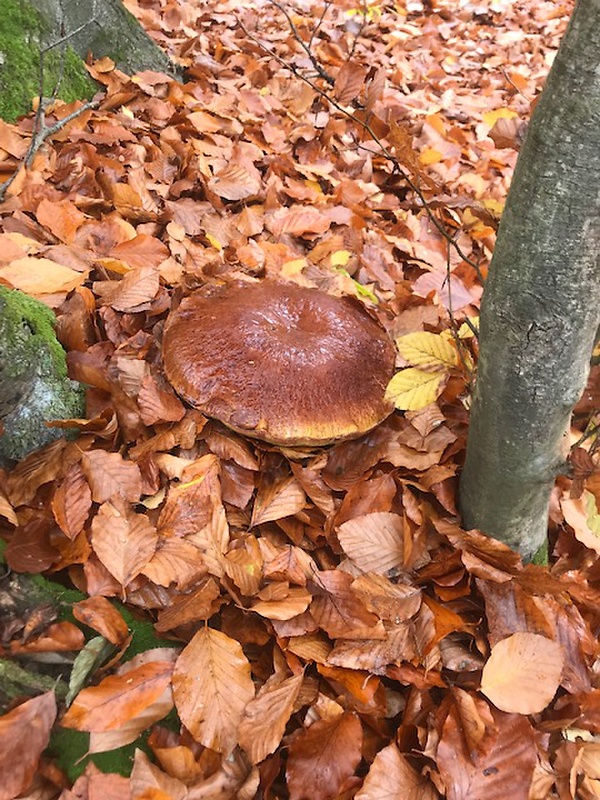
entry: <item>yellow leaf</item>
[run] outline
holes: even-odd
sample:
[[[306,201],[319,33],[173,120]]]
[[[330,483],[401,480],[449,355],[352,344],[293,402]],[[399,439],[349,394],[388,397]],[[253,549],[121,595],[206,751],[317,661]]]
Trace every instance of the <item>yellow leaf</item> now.
[[[483,120],[491,129],[498,119],[510,119],[516,117],[517,113],[509,109],[505,108],[501,108],[494,110],[490,111],[483,114]]]
[[[222,245],[217,238],[210,234],[211,233],[206,233],[205,235],[210,244],[219,251],[222,250]]]
[[[348,262],[350,260],[351,254],[348,250],[341,250],[331,254],[331,262],[332,266],[337,267],[344,267]]]
[[[442,153],[433,148],[427,147],[419,154],[419,160],[421,164],[425,166],[436,163],[440,162],[443,158]]]
[[[410,365],[427,369],[447,369],[458,366],[458,354],[453,344],[441,335],[425,332],[416,332],[401,337],[396,340],[396,345],[400,354]]]
[[[470,325],[466,322],[461,325],[458,331],[458,335],[459,339],[465,339],[473,337],[475,335],[474,330],[477,331],[479,330],[479,317],[470,317],[468,318]]]
[[[436,400],[440,393],[442,383],[447,374],[442,372],[428,372],[415,368],[408,368],[393,376],[386,389],[386,401],[392,401],[398,410],[420,410]]]

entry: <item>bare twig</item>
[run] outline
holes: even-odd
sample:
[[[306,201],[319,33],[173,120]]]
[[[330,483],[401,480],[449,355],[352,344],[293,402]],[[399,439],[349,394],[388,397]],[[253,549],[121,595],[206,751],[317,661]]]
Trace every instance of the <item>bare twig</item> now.
[[[465,254],[445,227],[437,218],[430,207],[424,194],[415,182],[410,177],[402,167],[399,161],[387,148],[368,122],[358,119],[325,91],[304,75],[292,64],[288,62],[264,44],[248,30],[241,20],[237,17],[237,23],[247,36],[269,55],[276,60],[296,77],[301,80],[309,86],[330,105],[367,132],[372,139],[378,146],[382,155],[393,165],[394,169],[418,197],[422,204],[424,210],[434,226],[438,231],[453,247],[461,259],[474,269],[481,283],[483,284],[483,277],[479,265],[473,261]]]
[[[324,3],[323,10],[317,23],[312,32],[308,44],[308,48],[312,50],[312,45],[315,37],[318,32],[329,9],[331,5],[330,0]]]
[[[269,0],[270,3],[281,11],[284,15],[292,32],[294,37],[306,53],[317,74],[330,85],[333,86],[335,82],[334,78],[330,75],[327,72],[322,66],[311,51],[311,46],[313,39],[312,34],[309,44],[304,42],[286,8],[276,0]],[[321,25],[322,17],[318,24]]]
[[[100,103],[100,99],[93,99],[71,113],[62,119],[49,126],[45,126],[44,102],[39,103],[34,122],[34,128],[30,144],[27,151],[20,164],[15,171],[7,180],[0,184],[0,203],[4,200],[6,193],[18,175],[21,166],[29,167],[35,155],[46,140],[66,126],[70,122],[89,109],[97,109]]]

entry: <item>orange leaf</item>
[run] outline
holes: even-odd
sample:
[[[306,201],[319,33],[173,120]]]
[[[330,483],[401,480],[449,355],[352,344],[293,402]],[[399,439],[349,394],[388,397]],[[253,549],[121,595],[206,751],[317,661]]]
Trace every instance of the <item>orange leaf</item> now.
[[[297,480],[292,477],[270,483],[266,482],[259,488],[254,504],[251,525],[255,526],[268,521],[272,521],[294,515],[303,509],[306,503],[306,497]]]
[[[22,703],[0,719],[0,740],[3,744],[0,748],[0,800],[11,800],[26,790],[34,777],[39,758],[49,741],[51,729],[54,723],[57,711],[54,692],[48,692]]]
[[[174,664],[167,661],[153,661],[129,670],[120,675],[106,677],[99,685],[81,690],[61,722],[62,726],[82,731],[93,732],[115,731],[140,714],[157,700],[169,685]]]
[[[538,634],[527,632],[518,632],[498,642],[492,649],[491,654],[483,669],[481,684],[481,691],[499,708],[504,711],[522,714],[533,714],[541,712],[552,700],[560,683],[564,662],[564,653],[562,647],[556,642]]]
[[[129,634],[127,623],[117,609],[103,596],[89,597],[73,605],[72,610],[74,618],[87,625],[99,633],[106,639],[117,646],[123,643]]]
[[[195,739],[206,747],[229,756],[237,744],[237,731],[246,706],[254,696],[254,686],[251,676],[250,665],[239,643],[221,632],[210,628],[204,628],[197,632],[178,658],[173,675],[173,687],[176,706],[181,720]]]
[[[335,96],[341,105],[347,105],[359,97],[363,89],[367,72],[366,68],[356,62],[350,61],[345,61],[339,70],[335,80],[334,89]]]
[[[36,209],[36,216],[39,223],[47,228],[61,241],[67,244],[71,244],[75,237],[77,230],[87,217],[70,201],[65,199],[57,202],[53,202],[43,198]]]
[[[74,464],[69,469],[63,481],[55,491],[51,502],[52,512],[57,523],[65,535],[70,539],[74,539],[83,529],[88,517],[92,503],[91,491],[79,464]]]

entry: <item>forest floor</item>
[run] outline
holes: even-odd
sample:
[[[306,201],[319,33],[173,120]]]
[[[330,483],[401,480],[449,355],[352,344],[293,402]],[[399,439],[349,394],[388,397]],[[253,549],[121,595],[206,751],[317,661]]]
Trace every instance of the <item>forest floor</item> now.
[[[36,153],[29,170],[22,166],[34,118],[0,126],[0,181],[19,170],[0,207],[0,282],[34,295],[55,310],[72,377],[87,385],[87,418],[67,423],[78,436],[58,440],[0,475],[0,529],[10,581],[37,574],[44,600],[15,609],[2,620],[2,665],[13,659],[30,675],[52,676],[51,690],[14,700],[0,722],[0,798],[91,798],[383,800],[553,800],[600,798],[600,602],[599,483],[591,435],[576,450],[574,480],[560,478],[552,497],[549,567],[526,565],[500,542],[460,528],[456,505],[457,477],[464,458],[474,366],[478,305],[518,150],[571,10],[571,3],[449,0],[355,3],[127,0],[126,4],[162,47],[187,69],[184,85],[151,71],[127,78],[107,58],[89,67],[105,92],[97,109],[88,109],[57,131]],[[182,403],[164,379],[161,337],[168,311],[195,289],[233,281],[283,281],[359,298],[399,344],[398,369],[423,364],[404,349],[402,336],[420,334],[421,349],[452,354],[429,364],[436,378],[426,400],[410,383],[390,418],[361,438],[315,449],[278,447],[242,436]],[[596,423],[600,386],[597,367],[573,419],[572,444]],[[57,103],[47,111],[48,125],[66,118],[77,106]],[[63,604],[55,614],[46,600],[53,593]]]

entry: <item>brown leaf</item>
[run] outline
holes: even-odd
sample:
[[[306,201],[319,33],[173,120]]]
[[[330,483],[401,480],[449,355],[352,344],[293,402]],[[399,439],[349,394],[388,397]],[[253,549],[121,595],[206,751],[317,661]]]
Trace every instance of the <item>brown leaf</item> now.
[[[342,524],[338,530],[338,538],[346,555],[364,572],[372,572],[383,575],[388,574],[404,566],[404,523],[402,517],[395,513],[378,512],[357,517]]]
[[[107,502],[102,504],[92,522],[91,544],[98,558],[114,578],[125,587],[136,577],[147,564],[154,554],[158,537],[156,530],[146,515],[134,513],[124,504]]]
[[[123,277],[110,297],[110,305],[117,311],[134,313],[145,309],[157,295],[160,283],[158,270],[151,266],[146,265],[134,269]]]
[[[532,714],[541,712],[552,700],[560,683],[564,662],[564,654],[561,646],[554,641],[538,634],[526,632],[518,632],[499,642],[492,648],[490,656],[483,669],[481,691],[499,708],[504,711],[522,714]]]
[[[80,464],[74,464],[68,470],[62,482],[55,491],[51,502],[52,512],[57,523],[65,535],[70,539],[74,539],[83,529],[88,517],[92,503],[92,497],[90,488],[82,471]]]
[[[452,707],[446,718],[437,750],[436,759],[440,773],[445,784],[447,800],[463,800],[481,798],[488,800],[528,800],[533,771],[537,760],[537,753],[535,732],[526,717],[490,710],[498,731],[485,755],[480,756],[469,752],[463,733],[462,723],[456,708]]]
[[[320,720],[314,723],[293,740],[290,746],[286,773],[290,800],[335,800],[343,789],[345,783],[354,773],[361,759],[362,732],[361,723],[355,714],[346,712],[330,720]]]
[[[381,621],[376,615],[369,611],[352,588],[352,578],[348,573],[338,570],[319,572],[310,583],[315,597],[310,608],[312,616],[331,638],[366,639],[385,638],[386,635]]]
[[[427,778],[419,774],[415,768],[411,766],[408,758],[400,753],[396,744],[392,743],[378,752],[374,759],[361,789],[355,796],[355,800],[390,800],[400,797],[404,800],[436,800],[439,796],[434,787]]]
[[[306,497],[298,481],[292,476],[272,481],[265,480],[258,490],[253,509],[251,525],[255,526],[268,521],[272,521],[294,515],[303,509],[306,503]]]
[[[288,721],[291,715],[303,681],[303,673],[283,680],[275,676],[262,686],[257,696],[247,704],[239,728],[239,742],[254,765],[262,761],[277,748],[281,741]]]
[[[141,491],[141,475],[138,467],[133,461],[127,461],[118,453],[110,453],[103,450],[93,450],[83,455],[81,465],[91,489],[93,502],[102,503],[120,498],[133,503],[140,499]]]
[[[142,419],[145,425],[153,425],[159,422],[178,422],[185,416],[185,408],[177,396],[168,388],[160,387],[154,375],[146,375],[143,379],[137,397],[137,401],[139,406]]]
[[[121,645],[126,639],[129,633],[127,624],[118,610],[104,597],[98,596],[87,598],[73,605],[72,610],[74,618],[90,627],[116,646]]]
[[[197,632],[178,658],[173,675],[173,689],[177,710],[183,723],[195,739],[206,747],[229,756],[237,744],[238,728],[246,706],[254,696],[254,688],[249,663],[239,643],[219,631],[209,628],[204,628]]]
[[[111,249],[110,255],[115,258],[125,261],[131,269],[141,268],[158,267],[170,254],[168,249],[164,243],[154,237],[143,234],[139,234],[133,238],[118,244]]]
[[[0,740],[2,744],[0,751],[0,800],[11,800],[26,790],[33,779],[41,754],[48,744],[51,730],[56,717],[57,710],[54,692],[47,692],[24,702],[0,718]]]
[[[339,70],[335,80],[334,89],[335,96],[339,103],[344,106],[359,98],[363,89],[367,72],[366,68],[357,62],[351,61],[345,61]]]

